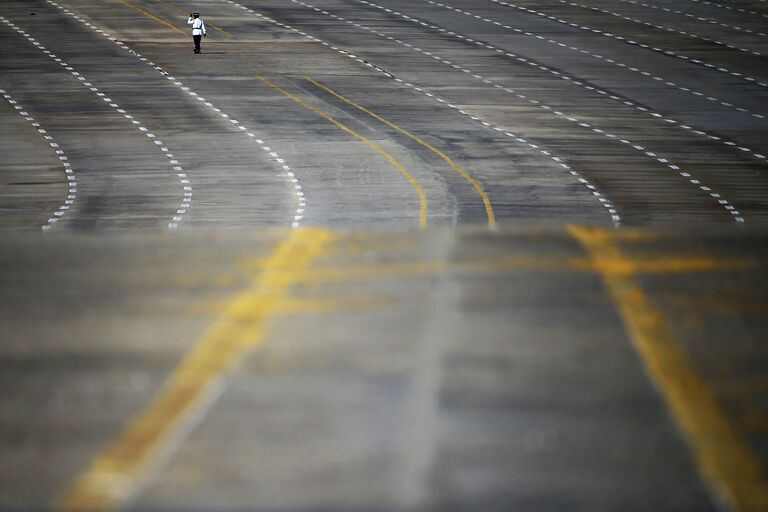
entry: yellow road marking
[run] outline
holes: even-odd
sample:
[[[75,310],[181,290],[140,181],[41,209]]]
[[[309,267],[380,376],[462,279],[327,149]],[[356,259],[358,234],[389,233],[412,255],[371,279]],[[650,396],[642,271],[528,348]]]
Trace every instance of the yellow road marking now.
[[[765,512],[768,508],[768,487],[758,459],[754,456],[740,431],[736,428],[710,388],[696,373],[682,347],[671,331],[664,314],[643,291],[633,272],[627,270],[632,266],[622,264],[627,258],[612,240],[612,231],[596,228],[569,226],[569,233],[582,244],[591,257],[620,313],[628,333],[652,380],[662,393],[673,416],[689,445],[699,471],[717,502],[734,511],[749,512]]]
[[[307,103],[303,100],[287,91],[263,77],[256,77],[261,81],[273,88],[300,105],[310,110],[366,144],[381,155],[404,176],[408,179],[418,196],[420,207],[419,225],[423,230],[427,225],[427,200],[424,192],[418,182],[405,167],[396,160],[393,156],[380,146],[374,142],[340,122],[321,110]]]
[[[487,222],[490,227],[494,227],[496,223],[494,211],[490,200],[487,194],[478,182],[472,177],[470,173],[458,165],[443,152],[425,141],[419,137],[390,121],[358,104],[310,77],[304,77],[309,81],[318,87],[348,104],[358,109],[415,141],[428,149],[437,155],[469,182],[481,197],[485,208],[487,218]]]
[[[150,471],[157,467],[161,458],[190,428],[204,407],[212,401],[224,375],[232,369],[250,348],[257,346],[263,342],[267,321],[280,309],[296,279],[316,261],[335,237],[326,230],[293,230],[265,262],[263,272],[254,279],[251,288],[234,298],[225,308],[220,319],[211,327],[188,355],[184,358],[163,387],[148,406],[130,421],[123,431],[94,458],[87,469],[56,499],[53,505],[59,510],[76,511],[113,510],[134,497]]]
[[[596,272],[600,271],[591,259],[582,257],[569,257],[538,255],[511,255],[493,259],[455,260],[449,262],[442,260],[418,260],[389,263],[316,268],[298,279],[304,282],[312,283],[361,279],[373,279],[411,275],[437,274],[445,271],[449,266],[458,271],[475,274],[480,273],[505,271],[556,272],[569,271]],[[604,262],[601,270],[619,274],[674,275],[742,270],[768,267],[768,260],[745,258],[716,258],[696,255],[662,256],[644,254],[640,257],[618,261]],[[186,276],[175,283],[179,286],[186,287],[213,286],[224,288],[238,286],[247,280],[250,273],[264,268],[265,260],[260,258],[243,259],[237,263],[238,272],[219,275],[212,277],[196,275]],[[746,298],[742,304],[731,299],[725,300],[711,298],[700,305],[709,310],[718,310],[728,307],[735,312],[754,311],[762,312],[768,307],[768,303]],[[362,251],[363,247],[348,246],[334,251],[341,254],[351,254],[344,249],[351,247],[352,253]],[[672,296],[671,300],[683,305],[692,301],[687,296],[681,297]]]
[[[166,0],[158,0],[162,3],[182,13],[187,14],[191,11],[185,10]],[[206,21],[204,23],[211,26],[217,30],[229,36],[233,35],[232,34],[221,28],[212,22]]]
[[[186,35],[186,32],[185,32],[172,24],[138,7],[131,3],[126,0],[117,0],[127,6],[160,23],[174,30],[179,33]]]

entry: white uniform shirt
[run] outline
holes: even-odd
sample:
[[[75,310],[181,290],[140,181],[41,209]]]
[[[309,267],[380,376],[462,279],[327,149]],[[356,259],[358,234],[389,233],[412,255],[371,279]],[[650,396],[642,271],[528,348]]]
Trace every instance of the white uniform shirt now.
[[[201,35],[206,34],[206,29],[203,20],[200,18],[194,18],[190,17],[188,20],[188,24],[191,24],[193,29],[192,31],[192,35]]]

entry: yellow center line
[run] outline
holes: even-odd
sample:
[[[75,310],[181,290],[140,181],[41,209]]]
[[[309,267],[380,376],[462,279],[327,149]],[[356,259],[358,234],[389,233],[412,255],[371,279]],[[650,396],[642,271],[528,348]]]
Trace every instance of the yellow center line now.
[[[130,2],[126,0],[117,0],[127,6],[160,23],[174,30],[179,33],[186,35],[186,32],[185,32],[172,24],[136,6]]]
[[[472,177],[470,173],[457,164],[443,152],[417,136],[392,122],[358,104],[310,77],[304,77],[310,82],[346,103],[358,109],[415,141],[436,154],[468,181],[481,197],[485,208],[487,218],[487,222],[490,227],[494,227],[496,223],[494,211],[490,200],[487,194],[479,183]]]
[[[166,0],[157,0],[162,3],[172,8],[181,13],[187,14],[191,11],[185,10],[174,4]],[[205,20],[205,24],[211,26],[217,30],[225,34],[226,35],[231,36],[232,34],[221,28],[212,22],[206,21]]]
[[[626,270],[632,266],[614,242],[611,231],[598,228],[569,226],[568,231],[586,249],[602,277],[608,291],[616,305],[635,348],[639,354],[651,379],[661,392],[673,417],[688,443],[701,476],[709,488],[715,501],[730,510],[744,512],[768,512],[768,487],[759,461],[752,452],[743,435],[733,423],[710,387],[697,375],[679,341],[675,338],[663,313],[643,291],[634,273]]]
[[[325,119],[339,128],[365,143],[375,151],[382,155],[393,167],[406,177],[417,193],[420,205],[419,225],[422,229],[427,227],[427,201],[425,193],[420,185],[410,172],[389,153],[379,145],[345,125],[321,110],[307,103],[303,100],[287,91],[263,77],[256,77],[261,81],[273,88],[300,105],[310,110]]]
[[[266,261],[262,273],[254,279],[251,288],[237,296],[224,307],[221,316],[177,367],[164,386],[144,410],[132,419],[118,436],[93,458],[89,466],[54,501],[53,506],[58,510],[75,511],[114,510],[134,498],[151,471],[157,468],[172,446],[177,445],[215,398],[217,389],[221,387],[223,376],[235,366],[248,350],[263,343],[267,321],[283,310],[290,289],[323,253],[325,248],[337,238],[328,231],[316,229],[299,229],[291,232]]]

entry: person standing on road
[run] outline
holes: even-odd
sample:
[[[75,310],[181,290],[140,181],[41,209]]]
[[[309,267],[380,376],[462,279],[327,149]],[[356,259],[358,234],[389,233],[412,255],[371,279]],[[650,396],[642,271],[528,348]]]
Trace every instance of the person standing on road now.
[[[192,34],[195,47],[194,48],[194,54],[201,54],[201,45],[200,47],[201,38],[207,36],[205,25],[203,21],[199,16],[199,13],[189,13],[188,24],[192,25]]]

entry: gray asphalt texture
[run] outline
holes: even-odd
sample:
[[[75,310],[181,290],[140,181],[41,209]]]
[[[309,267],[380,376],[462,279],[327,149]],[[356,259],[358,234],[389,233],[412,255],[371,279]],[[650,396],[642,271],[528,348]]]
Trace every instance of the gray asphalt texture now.
[[[758,511],[768,497],[767,327],[768,311],[768,116],[768,4],[763,0],[546,0],[3,0],[0,8],[0,383],[0,510],[287,510]],[[148,422],[171,427],[147,446],[126,440],[121,461],[140,461],[125,473],[113,469],[112,502],[68,507],[61,500],[168,386],[195,348],[209,342],[223,317],[240,326],[224,340],[248,345],[225,367],[204,365],[219,378],[180,413]],[[702,440],[681,421],[680,402],[703,424],[716,414],[694,396],[669,391],[684,382],[654,374],[653,358],[671,339],[686,359],[666,366],[695,375],[745,448],[746,456],[721,439]],[[742,473],[751,488],[730,501],[726,488],[742,476],[708,476],[708,453],[761,468]],[[208,26],[202,54],[194,56],[186,12],[199,11]],[[593,225],[593,242],[624,254],[605,264],[572,230]],[[630,277],[648,301],[631,302],[610,283]],[[660,312],[654,329],[642,328],[647,311]],[[333,241],[315,248],[313,240],[327,236]],[[311,239],[291,250],[295,236]]]

